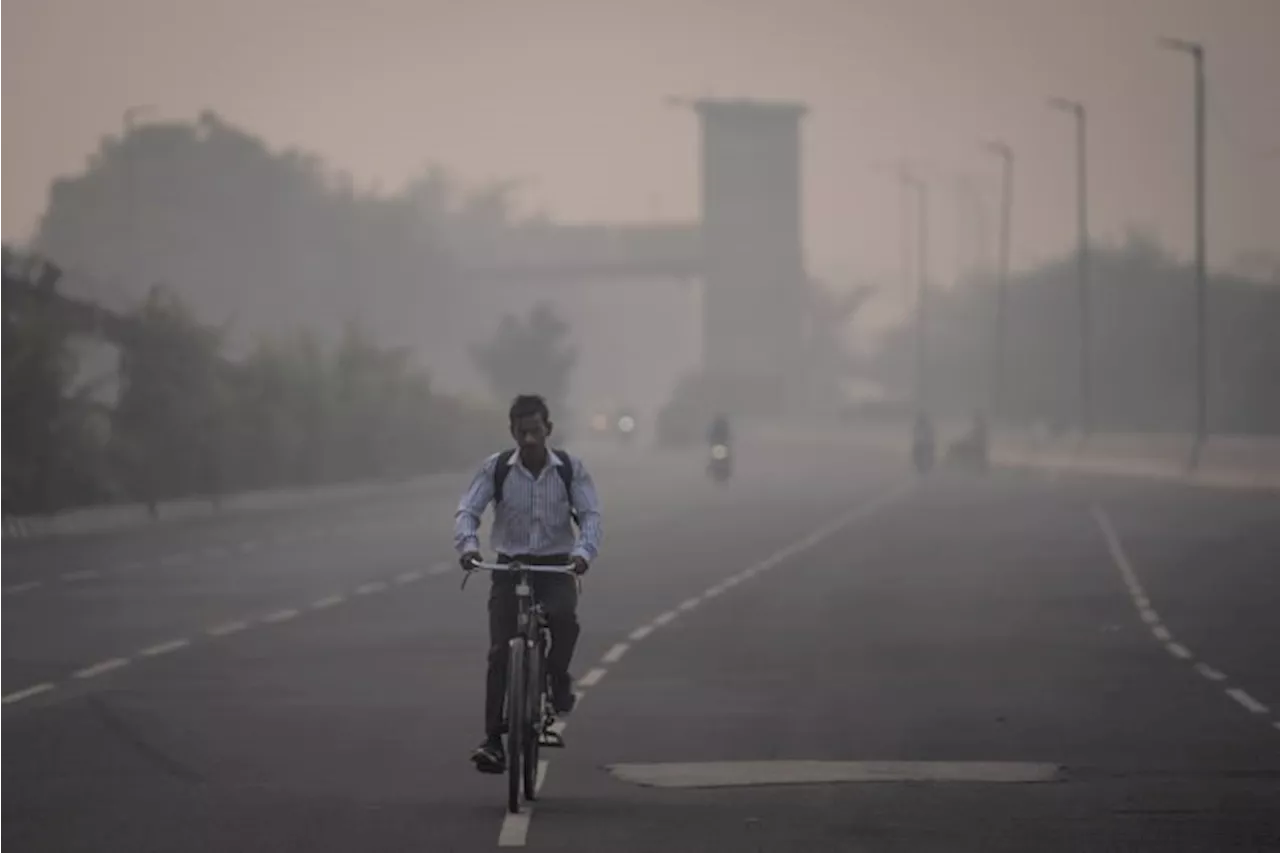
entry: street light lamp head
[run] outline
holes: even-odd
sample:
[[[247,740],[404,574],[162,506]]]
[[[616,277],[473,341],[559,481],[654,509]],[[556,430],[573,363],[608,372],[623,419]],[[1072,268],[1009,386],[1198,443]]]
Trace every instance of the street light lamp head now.
[[[1159,40],[1159,45],[1164,48],[1192,54],[1197,57],[1203,55],[1203,46],[1198,43],[1183,39],[1168,37],[1164,37]]]
[[[989,151],[1005,159],[1012,159],[1013,155],[1013,150],[1008,144],[1002,141],[994,140],[984,142],[984,148]]]
[[[1084,111],[1084,107],[1081,102],[1061,97],[1052,97],[1047,100],[1048,106],[1053,109],[1079,114]]]

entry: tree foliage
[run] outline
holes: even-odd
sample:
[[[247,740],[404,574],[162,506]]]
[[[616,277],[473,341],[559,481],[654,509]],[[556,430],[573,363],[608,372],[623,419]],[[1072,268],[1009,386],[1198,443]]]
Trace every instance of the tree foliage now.
[[[124,136],[106,136],[81,173],[55,181],[33,247],[72,270],[91,271],[98,279],[87,297],[120,310],[145,297],[150,282],[169,281],[198,316],[218,322],[233,320],[236,336],[282,335],[304,327],[328,341],[339,338],[347,321],[357,318],[377,340],[420,346],[449,331],[450,276],[456,262],[446,246],[479,241],[510,227],[509,186],[464,191],[439,169],[429,169],[392,195],[357,186],[350,176],[330,169],[318,156],[295,150],[274,151],[261,139],[207,111],[193,123],[161,122],[141,124]]]
[[[509,313],[503,316],[492,340],[482,345],[473,346],[471,352],[476,365],[486,378],[495,397],[504,401],[522,393],[537,393],[545,397],[553,411],[559,411],[567,399],[571,374],[577,360],[577,350],[567,342],[571,329],[548,302],[537,302],[523,319]]]
[[[1189,431],[1194,425],[1196,374],[1196,306],[1193,270],[1175,260],[1150,238],[1132,234],[1125,244],[1093,247],[1091,283],[1093,330],[1089,345],[1096,429],[1148,431]],[[1016,420],[1075,425],[1080,399],[1079,301],[1074,257],[1065,257],[1013,277],[1009,288],[1006,366],[1005,412]],[[1225,274],[1209,277],[1210,427],[1217,432],[1280,433],[1280,287]],[[928,401],[935,411],[958,413],[986,407],[990,399],[993,358],[994,290],[990,282],[975,282],[931,295],[927,328]],[[876,379],[908,396],[913,390],[915,329],[910,321],[887,334],[873,368]]]
[[[119,351],[119,392],[112,406],[97,402],[77,388],[72,339],[97,332],[67,321],[74,315],[49,282],[40,284],[6,252],[4,354],[4,512],[44,513],[112,498],[150,503],[181,497],[211,497],[248,489],[407,477],[470,461],[501,441],[502,416],[434,392],[428,374],[415,363],[410,349],[379,345],[355,323],[347,324],[339,341],[327,344],[312,332],[260,340],[246,357],[234,361],[224,354],[225,330],[204,324],[172,288],[154,286],[143,302],[114,323]]]

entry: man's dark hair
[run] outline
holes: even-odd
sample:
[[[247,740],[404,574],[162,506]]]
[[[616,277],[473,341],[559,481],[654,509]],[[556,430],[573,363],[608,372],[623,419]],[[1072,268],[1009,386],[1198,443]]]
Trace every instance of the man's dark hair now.
[[[545,399],[539,395],[519,395],[513,400],[509,412],[509,421],[513,424],[519,419],[540,414],[545,424],[550,422],[550,413]]]

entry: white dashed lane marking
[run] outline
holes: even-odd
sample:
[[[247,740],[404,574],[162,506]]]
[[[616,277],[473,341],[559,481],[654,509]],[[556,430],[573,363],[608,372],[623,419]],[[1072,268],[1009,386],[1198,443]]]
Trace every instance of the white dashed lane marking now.
[[[3,696],[3,704],[8,704],[37,696],[50,691],[54,690],[54,685],[50,683],[41,683]]]
[[[295,609],[287,608],[273,612],[262,617],[263,623],[274,624],[284,622],[293,619],[299,615],[299,611]]]
[[[375,581],[362,584],[356,588],[356,593],[360,595],[368,595],[377,593],[386,590],[388,586],[383,582],[379,581]]]
[[[673,621],[677,616],[676,612],[672,611],[666,611],[653,620],[653,625],[656,627],[661,627]]]
[[[341,604],[346,600],[345,596],[339,594],[335,594],[317,600],[311,603],[311,608],[317,610],[321,610]]]
[[[1203,662],[1195,664],[1195,669],[1202,675],[1212,681],[1224,681],[1227,677],[1224,673]]]
[[[1257,714],[1264,714],[1268,712],[1268,707],[1257,700],[1245,691],[1239,688],[1231,688],[1226,691],[1229,696],[1246,709],[1252,713]]]
[[[602,658],[602,662],[611,664],[619,661],[629,649],[628,643],[620,643],[613,646]]]
[[[218,637],[224,636],[242,631],[248,629],[248,622],[237,620],[209,628],[206,633],[211,636]]]
[[[593,686],[599,682],[605,675],[607,671],[606,669],[597,667],[590,670],[578,681],[578,686],[584,688]]]
[[[1109,517],[1100,507],[1094,506],[1091,511],[1096,524],[1101,532],[1113,561],[1128,589],[1134,605],[1141,619],[1149,626],[1154,637],[1162,643],[1167,651],[1177,659],[1194,662],[1195,656],[1187,646],[1174,640],[1171,631],[1162,623],[1125,552],[1119,536]],[[1225,688],[1225,694],[1251,713],[1258,715],[1269,713],[1269,708],[1239,687]],[[1228,676],[1203,661],[1193,663],[1194,670],[1211,682],[1224,682]],[[1280,721],[1275,721],[1272,726],[1280,731]]]
[[[43,584],[39,581],[28,581],[4,588],[4,593],[11,595],[30,591],[40,587]]]
[[[79,679],[86,679],[95,677],[126,666],[131,662],[126,658],[121,658],[117,657],[103,661],[85,668],[78,670],[72,674],[72,677]]]
[[[629,639],[637,642],[642,640],[655,630],[653,625],[644,625],[631,632]]]
[[[184,637],[156,644],[140,650],[139,655],[146,657],[153,657],[177,651],[190,645],[190,641]]]

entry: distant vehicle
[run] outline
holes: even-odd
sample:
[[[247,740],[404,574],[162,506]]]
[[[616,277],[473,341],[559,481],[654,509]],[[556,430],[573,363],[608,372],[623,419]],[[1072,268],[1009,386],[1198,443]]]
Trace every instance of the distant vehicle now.
[[[617,415],[614,421],[614,427],[619,438],[624,444],[629,444],[634,438],[638,424],[635,414],[631,411],[627,409],[623,409]]]
[[[730,448],[727,444],[717,443],[711,446],[707,468],[708,475],[718,483],[725,483],[732,474],[733,460]]]
[[[989,468],[988,433],[985,418],[980,414],[975,416],[972,430],[949,445],[944,458],[947,466],[984,474]]]

